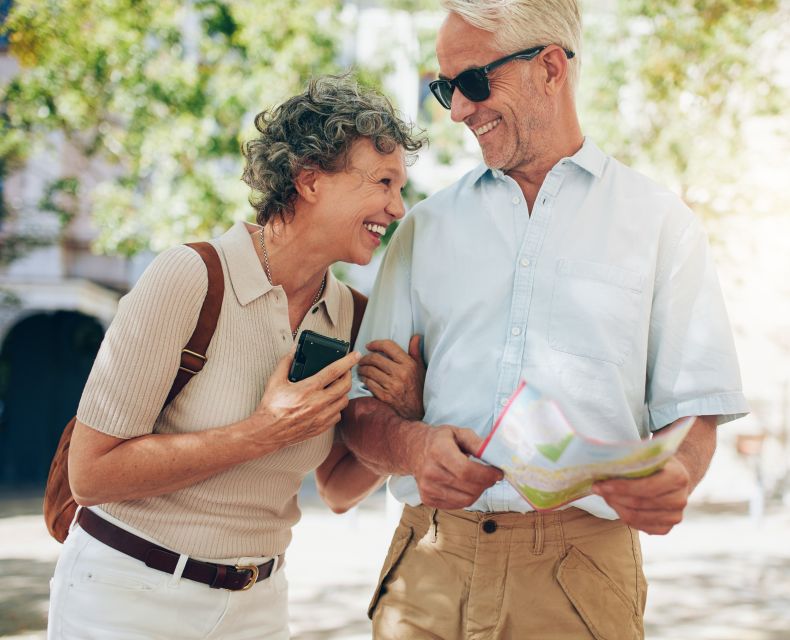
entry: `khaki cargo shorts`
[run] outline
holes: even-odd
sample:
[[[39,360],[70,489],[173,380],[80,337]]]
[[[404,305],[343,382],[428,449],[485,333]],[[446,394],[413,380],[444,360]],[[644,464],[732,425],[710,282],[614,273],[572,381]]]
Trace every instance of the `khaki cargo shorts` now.
[[[373,635],[376,640],[464,639],[631,640],[644,638],[643,617],[647,590],[637,532],[620,522],[599,519],[578,508],[542,513],[445,511],[406,506],[393,538],[368,613],[373,622]]]

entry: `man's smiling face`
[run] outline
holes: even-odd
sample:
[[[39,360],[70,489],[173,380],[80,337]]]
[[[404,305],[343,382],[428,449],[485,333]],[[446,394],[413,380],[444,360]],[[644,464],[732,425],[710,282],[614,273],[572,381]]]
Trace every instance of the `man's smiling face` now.
[[[456,88],[452,98],[451,118],[456,122],[463,122],[476,136],[486,163],[489,167],[509,171],[529,164],[538,154],[543,132],[549,127],[550,106],[539,92],[534,73],[535,61],[515,60],[492,71],[488,76],[492,94],[483,102],[472,102]],[[501,50],[496,44],[494,34],[474,27],[455,13],[450,13],[440,29],[437,39],[436,50],[441,77],[453,78],[466,69],[483,66],[513,52]]]

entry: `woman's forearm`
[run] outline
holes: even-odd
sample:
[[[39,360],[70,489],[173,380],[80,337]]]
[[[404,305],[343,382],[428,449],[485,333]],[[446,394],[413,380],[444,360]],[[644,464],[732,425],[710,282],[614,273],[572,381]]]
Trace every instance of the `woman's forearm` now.
[[[288,444],[261,438],[262,427],[251,419],[230,425],[199,432],[179,434],[150,434],[126,440],[107,435],[78,422],[73,433],[69,458],[69,478],[75,501],[84,506],[143,498],[170,493],[195,484],[239,464],[272,452]]]
[[[342,443],[335,443],[328,457],[316,471],[316,482],[319,494],[325,503],[336,513],[343,513],[357,504],[383,484],[386,478],[374,472],[364,465]]]

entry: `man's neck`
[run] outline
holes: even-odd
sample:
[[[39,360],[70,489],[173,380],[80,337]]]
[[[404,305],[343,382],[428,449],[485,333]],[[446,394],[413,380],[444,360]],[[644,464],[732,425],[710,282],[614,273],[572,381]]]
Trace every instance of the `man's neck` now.
[[[505,172],[509,176],[516,181],[521,189],[531,214],[537,196],[546,176],[559,161],[563,158],[572,156],[581,149],[584,139],[579,131],[579,135],[563,145],[555,145],[548,152],[536,157],[525,163]]]

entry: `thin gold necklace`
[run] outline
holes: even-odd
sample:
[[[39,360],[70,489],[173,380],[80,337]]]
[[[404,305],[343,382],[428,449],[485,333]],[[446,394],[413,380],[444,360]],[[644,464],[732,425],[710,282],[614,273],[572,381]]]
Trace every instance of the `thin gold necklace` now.
[[[274,286],[270,268],[269,258],[264,239],[264,231],[262,228],[259,237],[260,245],[262,250],[264,261],[264,268],[267,278],[272,286]],[[324,274],[319,288],[310,305],[312,308],[320,299],[324,290],[326,282],[326,274]],[[302,319],[294,330],[292,330],[292,339],[295,339],[300,329],[303,318]]]

